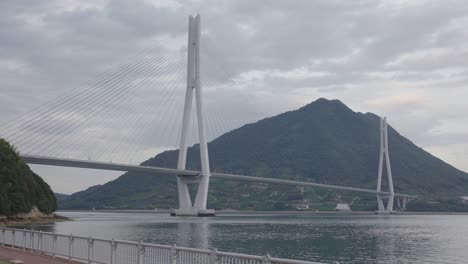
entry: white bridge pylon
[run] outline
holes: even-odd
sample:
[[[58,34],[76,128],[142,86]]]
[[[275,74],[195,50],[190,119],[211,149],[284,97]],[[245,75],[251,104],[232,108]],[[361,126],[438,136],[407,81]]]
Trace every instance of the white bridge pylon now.
[[[188,44],[187,77],[187,84],[180,141],[179,155],[177,169],[182,170],[186,169],[188,131],[192,114],[193,95],[195,94],[195,98],[200,151],[201,169],[201,176],[195,179],[181,175],[177,176],[178,189],[179,209],[174,210],[171,215],[192,216],[207,216],[214,215],[214,210],[205,208],[207,207],[208,190],[210,175],[210,170],[208,150],[203,112],[203,103],[202,90],[200,78],[200,38],[201,34],[200,25],[200,14],[195,17],[189,16]],[[194,202],[192,203],[189,190],[189,184],[198,184],[198,187]]]
[[[384,118],[380,118],[380,139],[379,162],[377,184],[377,193],[378,213],[393,213],[393,206],[395,195],[390,161],[388,143],[388,131],[387,120],[385,116]],[[382,177],[384,161],[384,157],[387,171],[388,182],[389,194],[385,195],[380,194],[382,185]],[[383,198],[388,198],[387,206],[385,207],[383,202]]]

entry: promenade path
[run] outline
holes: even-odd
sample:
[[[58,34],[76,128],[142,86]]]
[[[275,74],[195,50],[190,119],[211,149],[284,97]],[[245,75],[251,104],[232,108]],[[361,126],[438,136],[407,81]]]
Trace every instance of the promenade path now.
[[[4,247],[0,246],[0,261],[3,260],[8,261],[13,263],[36,264],[58,264],[67,263],[76,264],[80,262],[71,261],[71,262],[65,259],[55,258],[50,257],[52,256],[41,255],[36,253],[32,253],[28,251],[24,251],[20,249],[16,249],[8,247]],[[20,262],[15,262],[11,260],[22,261]]]

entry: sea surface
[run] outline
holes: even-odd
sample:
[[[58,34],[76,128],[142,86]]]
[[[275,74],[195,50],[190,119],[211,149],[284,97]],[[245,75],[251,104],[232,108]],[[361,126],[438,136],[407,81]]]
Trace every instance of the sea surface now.
[[[97,211],[83,212],[62,211],[57,214],[69,217],[72,221],[30,226],[29,228],[58,233],[139,241],[202,248],[214,248],[224,251],[262,255],[269,254],[275,257],[290,258],[331,263],[336,261],[343,263],[468,263],[468,215],[360,215],[338,214],[264,214],[223,214],[209,218],[183,217],[170,217],[167,213],[143,212],[101,212]]]

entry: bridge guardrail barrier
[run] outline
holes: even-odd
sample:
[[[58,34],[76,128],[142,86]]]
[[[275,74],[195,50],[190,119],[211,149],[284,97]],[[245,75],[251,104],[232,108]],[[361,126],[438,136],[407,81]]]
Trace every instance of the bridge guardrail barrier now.
[[[214,250],[181,247],[174,245],[165,245],[119,240],[77,236],[30,230],[0,227],[0,246],[9,247],[46,255],[87,263],[114,264],[151,264],[155,263],[162,264],[229,264],[233,263],[240,264],[319,264],[318,262],[314,262],[270,257],[269,255],[263,256],[244,254],[225,252]]]

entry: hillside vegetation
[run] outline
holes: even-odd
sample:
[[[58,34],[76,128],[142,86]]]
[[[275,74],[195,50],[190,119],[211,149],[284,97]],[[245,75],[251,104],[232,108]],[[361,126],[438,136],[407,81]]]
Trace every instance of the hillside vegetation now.
[[[356,113],[338,100],[320,99],[297,110],[288,112],[247,125],[227,133],[209,143],[210,161],[213,171],[341,185],[375,189],[379,148],[379,117],[371,113]],[[353,208],[371,210],[376,208],[375,197],[360,194],[250,182],[239,182],[220,180],[213,178],[210,187],[208,202],[210,208],[266,210],[279,210],[292,208],[296,204],[309,204],[311,209],[326,210],[333,209],[337,201],[353,202]],[[418,195],[421,200],[429,200],[468,194],[468,175],[437,158],[416,145],[389,126],[389,147],[396,191],[405,193]],[[59,204],[63,208],[85,209],[113,207],[124,208],[177,208],[177,195],[176,180],[174,176],[126,173],[115,180],[74,194]],[[144,162],[143,165],[176,167],[178,150],[164,152]],[[188,167],[195,169],[200,168],[199,147],[195,145],[188,149]]]
[[[43,213],[49,214],[55,211],[57,206],[55,197],[48,184],[43,181],[38,175],[31,171],[29,167],[23,162],[12,146],[4,140],[0,138],[0,215],[11,216],[20,213],[29,213],[34,205]]]

